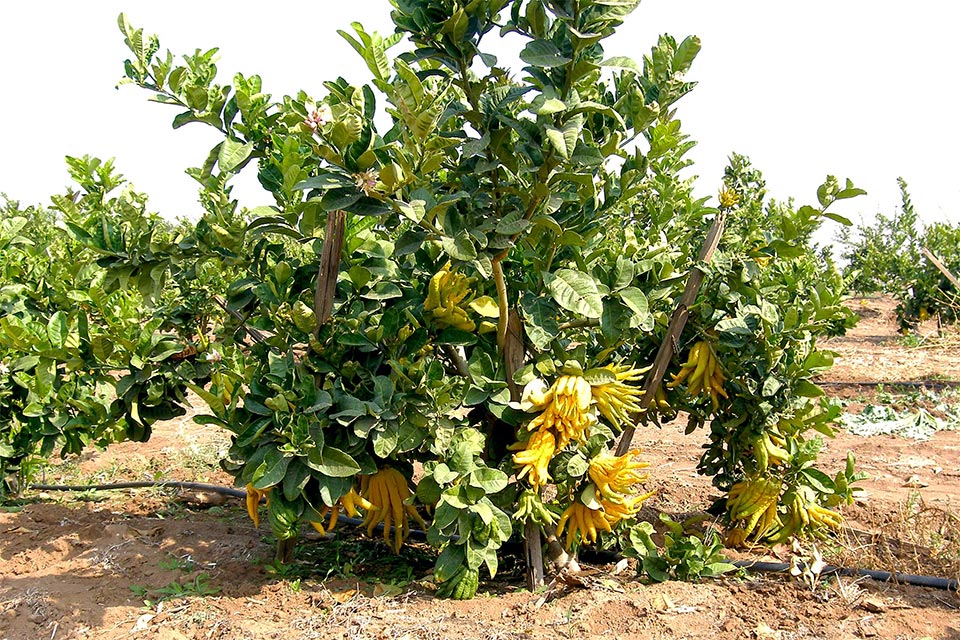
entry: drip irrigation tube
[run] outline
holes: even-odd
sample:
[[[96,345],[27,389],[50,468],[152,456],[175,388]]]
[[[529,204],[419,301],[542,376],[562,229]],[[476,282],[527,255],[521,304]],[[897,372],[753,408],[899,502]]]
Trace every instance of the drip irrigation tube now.
[[[245,490],[204,483],[177,481],[133,481],[91,485],[65,485],[33,484],[29,485],[30,490],[43,491],[66,491],[75,492],[140,488],[169,488],[205,491],[241,498],[245,498],[247,494]]]
[[[172,488],[214,492],[233,497],[245,498],[247,494],[245,490],[203,483],[176,481],[138,481],[91,485],[62,485],[30,484],[29,489],[40,491],[69,491],[114,490],[136,488]],[[822,569],[821,574],[833,574],[856,577],[868,577],[879,581],[942,589],[956,592],[960,590],[960,583],[955,579],[883,571],[879,570],[829,566]],[[778,573],[789,572],[790,564],[743,560],[731,562],[736,567],[754,571]],[[598,561],[614,562],[622,558],[619,554],[600,549],[593,554]],[[338,524],[358,526],[364,523],[362,519],[349,517],[341,514],[338,518]],[[411,537],[418,540],[426,540],[426,532],[414,529],[409,532]],[[382,531],[383,526],[381,522],[374,530]]]
[[[846,576],[859,577],[864,576],[880,581],[914,585],[953,591],[958,591],[958,580],[945,578],[883,571],[879,570],[838,567],[827,565],[820,574],[836,574]],[[735,561],[731,563],[740,568],[768,572],[787,572],[791,569],[790,564],[753,561]]]

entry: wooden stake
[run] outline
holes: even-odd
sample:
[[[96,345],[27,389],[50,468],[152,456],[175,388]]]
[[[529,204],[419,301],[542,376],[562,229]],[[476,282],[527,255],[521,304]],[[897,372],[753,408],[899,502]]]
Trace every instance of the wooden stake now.
[[[648,374],[644,386],[644,392],[640,399],[641,412],[646,410],[654,399],[655,393],[662,381],[672,356],[673,346],[679,340],[687,320],[689,307],[695,302],[704,278],[704,273],[698,265],[709,263],[718,245],[724,224],[725,212],[719,211],[708,232],[698,258],[698,263],[691,270],[683,292],[669,324],[665,337],[659,349],[652,368]],[[636,428],[632,425],[626,425],[616,448],[616,455],[623,456],[629,451]]]
[[[920,248],[923,253],[946,278],[960,291],[960,281],[934,254],[925,247]]]
[[[314,303],[314,310],[317,320],[317,327],[314,334],[315,338],[319,336],[320,327],[330,319],[335,295],[345,231],[346,213],[340,209],[328,213],[319,269],[316,284]]]

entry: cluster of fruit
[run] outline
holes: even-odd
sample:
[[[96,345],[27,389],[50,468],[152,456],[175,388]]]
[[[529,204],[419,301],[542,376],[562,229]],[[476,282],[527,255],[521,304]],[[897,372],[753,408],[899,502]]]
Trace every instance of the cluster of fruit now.
[[[424,302],[424,311],[428,313],[437,327],[442,328],[450,327],[472,333],[476,328],[475,322],[468,316],[466,306],[471,293],[471,280],[464,275],[452,269],[448,263],[433,275],[429,283],[428,294]]]
[[[400,471],[386,465],[374,474],[361,476],[361,487],[360,496],[368,502],[364,524],[367,528],[367,535],[372,536],[374,528],[379,524],[383,523],[383,535],[385,542],[393,548],[394,552],[398,554],[403,541],[410,533],[410,519],[416,521],[424,531],[426,526],[422,518],[408,499],[412,496],[407,479]],[[389,538],[391,525],[394,531],[393,543]]]
[[[602,452],[590,461],[588,472],[591,484],[562,514],[557,526],[557,534],[561,536],[566,528],[565,546],[569,549],[577,541],[583,544],[597,543],[599,531],[611,532],[613,527],[623,520],[634,518],[645,500],[651,496],[653,492],[640,495],[631,495],[634,485],[647,481],[648,475],[637,471],[646,468],[650,464],[633,460],[640,450],[633,450],[624,455],[617,456]]]
[[[633,422],[638,414],[643,412],[639,402],[644,392],[638,387],[628,383],[633,382],[639,382],[650,367],[639,369],[633,368],[628,365],[615,365],[604,368],[613,374],[613,380],[592,386],[591,392],[599,412],[612,426],[622,430],[624,424]]]
[[[409,500],[412,496],[407,479],[401,472],[387,465],[373,474],[360,476],[360,493],[353,487],[331,507],[324,506],[319,509],[319,520],[311,520],[310,524],[322,535],[335,528],[341,509],[351,517],[356,517],[362,509],[365,514],[363,525],[367,530],[367,535],[372,536],[375,528],[382,523],[384,541],[398,554],[404,539],[409,536],[411,518],[425,530],[426,524]],[[255,527],[259,527],[259,503],[265,499],[273,533],[279,540],[287,539],[297,536],[301,515],[300,510],[280,496],[272,498],[272,487],[257,489],[248,483],[246,490],[246,509]]]
[[[742,546],[749,540],[771,544],[782,543],[803,530],[808,532],[829,529],[839,529],[843,522],[841,514],[817,504],[816,497],[809,488],[802,486],[785,492],[781,499],[782,482],[778,479],[763,476],[744,480],[734,485],[728,494],[727,507],[733,526],[727,531],[725,543],[732,547]]]
[[[585,443],[590,434],[590,427],[598,422],[597,412],[616,429],[640,417],[642,390],[632,383],[638,382],[645,371],[627,366],[613,365],[587,373],[589,378],[577,373],[562,374],[549,388],[543,380],[535,379],[525,386],[519,406],[527,411],[540,411],[526,426],[531,433],[527,440],[515,443],[513,461],[519,467],[518,478],[528,477],[532,489],[521,494],[515,518],[545,524],[553,522],[553,514],[540,500],[540,490],[550,481],[549,466],[552,459],[572,442]],[[588,468],[589,484],[561,514],[556,524],[559,536],[566,532],[566,547],[571,547],[576,541],[585,544],[596,543],[600,531],[609,531],[622,520],[634,517],[649,494],[638,496],[629,495],[633,486],[646,480],[647,476],[637,471],[649,465],[632,460],[638,452],[632,451],[622,456],[601,453],[593,457]]]
[[[716,413],[719,407],[719,397],[729,397],[722,385],[727,381],[711,344],[704,339],[695,343],[689,352],[688,359],[677,374],[673,374],[671,381],[665,386],[672,389],[683,383],[687,385],[688,394],[692,397],[705,393],[711,398],[713,409]]]

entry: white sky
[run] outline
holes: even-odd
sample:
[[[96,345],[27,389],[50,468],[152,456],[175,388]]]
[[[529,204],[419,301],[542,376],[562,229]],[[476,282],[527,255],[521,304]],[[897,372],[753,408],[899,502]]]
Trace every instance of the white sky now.
[[[813,204],[817,187],[828,173],[850,179],[869,193],[835,210],[855,220],[881,211],[892,214],[900,204],[896,176],[903,176],[909,183],[914,204],[924,221],[960,221],[960,123],[956,82],[958,55],[952,41],[960,10],[943,1],[839,0],[777,2],[766,0],[645,0],[606,46],[606,55],[628,55],[640,60],[662,33],[699,35],[704,46],[688,78],[701,84],[678,104],[686,132],[699,142],[693,153],[700,195],[715,194],[729,153],[747,154],[764,174],[772,197]],[[312,1],[276,0],[257,13],[247,3],[169,0],[154,2],[32,0],[28,2],[0,2],[0,121],[6,127],[0,157],[0,191],[25,204],[44,203],[69,183],[63,156],[88,154],[115,159],[120,171],[151,198],[151,207],[169,217],[198,215],[195,184],[182,170],[200,165],[218,139],[214,130],[195,123],[174,131],[170,125],[176,108],[148,102],[148,93],[130,85],[115,90],[127,53],[115,20],[124,10],[132,24],[160,36],[161,49],[179,54],[219,46],[221,80],[225,85],[236,71],[263,76],[266,91],[278,98],[301,89],[322,98],[322,81],[342,75],[357,85],[370,80],[366,67],[335,31],[357,19],[371,31],[392,32],[388,0]],[[244,207],[270,203],[251,179],[234,190]]]

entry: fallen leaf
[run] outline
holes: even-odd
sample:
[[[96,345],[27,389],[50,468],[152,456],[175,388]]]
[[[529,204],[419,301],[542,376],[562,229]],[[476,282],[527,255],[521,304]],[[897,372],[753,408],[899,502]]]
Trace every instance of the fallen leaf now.
[[[347,590],[336,592],[329,592],[332,599],[339,603],[343,603],[348,601],[356,595],[357,591],[356,589],[347,589]]]
[[[147,613],[138,617],[137,621],[131,629],[129,633],[135,633],[149,629],[149,624],[155,616],[152,614]]]
[[[753,632],[755,636],[758,640],[782,640],[783,635],[782,632],[773,629],[765,623],[761,621],[757,625]]]
[[[394,584],[379,583],[374,586],[373,593],[373,597],[394,597],[402,594],[406,590],[402,587]]]
[[[887,608],[886,604],[878,598],[866,598],[860,605],[865,609],[873,613],[882,613],[886,612]]]
[[[913,474],[906,480],[903,486],[907,488],[924,488],[930,485],[922,480],[918,474]]]

